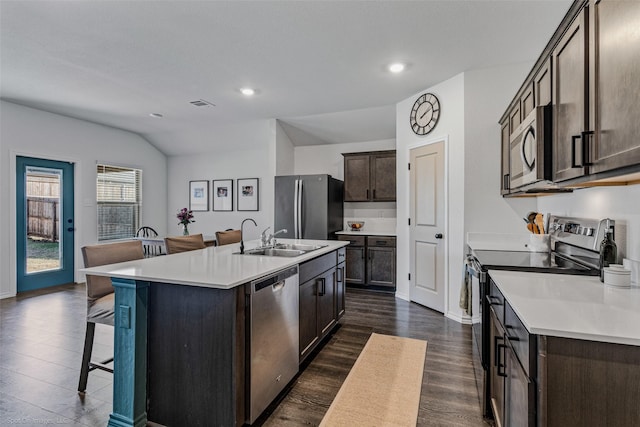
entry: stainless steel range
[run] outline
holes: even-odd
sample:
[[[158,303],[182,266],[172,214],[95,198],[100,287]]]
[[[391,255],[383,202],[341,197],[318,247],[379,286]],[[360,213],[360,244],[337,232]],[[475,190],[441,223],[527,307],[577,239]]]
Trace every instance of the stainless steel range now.
[[[504,250],[487,250],[470,248],[465,263],[466,272],[471,278],[473,287],[478,286],[480,299],[480,322],[473,325],[473,334],[481,363],[482,378],[478,378],[479,396],[490,396],[487,373],[489,368],[489,302],[487,297],[489,290],[488,270],[501,270],[599,276],[599,245],[605,235],[606,219],[600,220],[557,216],[551,215],[546,225],[549,232],[549,252],[539,252]],[[485,397],[482,402],[483,416],[491,417],[490,403]],[[612,227],[616,224],[611,221]]]

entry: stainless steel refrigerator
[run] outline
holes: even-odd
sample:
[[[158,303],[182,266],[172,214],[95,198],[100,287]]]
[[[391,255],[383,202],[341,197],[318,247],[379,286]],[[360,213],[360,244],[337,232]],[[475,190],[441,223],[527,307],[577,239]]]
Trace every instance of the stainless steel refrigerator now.
[[[275,176],[275,230],[288,229],[287,233],[279,234],[279,237],[288,238],[323,239],[335,239],[335,232],[343,230],[343,202],[344,182],[327,175],[292,175],[292,176]]]

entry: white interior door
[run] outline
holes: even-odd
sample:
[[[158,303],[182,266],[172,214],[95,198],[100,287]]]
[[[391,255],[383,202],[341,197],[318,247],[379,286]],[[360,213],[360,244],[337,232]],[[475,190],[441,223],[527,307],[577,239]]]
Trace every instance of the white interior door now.
[[[445,289],[445,198],[444,143],[443,141],[415,148],[410,151],[410,300],[444,313]]]

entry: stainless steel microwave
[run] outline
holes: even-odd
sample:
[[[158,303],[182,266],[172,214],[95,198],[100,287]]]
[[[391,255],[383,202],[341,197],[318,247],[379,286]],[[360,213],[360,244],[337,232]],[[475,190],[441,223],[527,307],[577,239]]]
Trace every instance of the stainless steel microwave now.
[[[513,190],[541,181],[547,181],[552,179],[551,144],[551,105],[535,108],[510,135],[510,187]]]

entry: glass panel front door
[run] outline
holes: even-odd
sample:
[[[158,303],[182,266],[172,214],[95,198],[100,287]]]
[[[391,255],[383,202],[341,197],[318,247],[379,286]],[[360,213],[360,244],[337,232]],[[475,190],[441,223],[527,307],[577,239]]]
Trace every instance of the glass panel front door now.
[[[16,157],[17,180],[16,195],[17,233],[17,270],[18,292],[36,289],[73,282],[74,278],[74,257],[73,234],[74,230],[73,203],[73,164],[42,159],[23,157]]]

